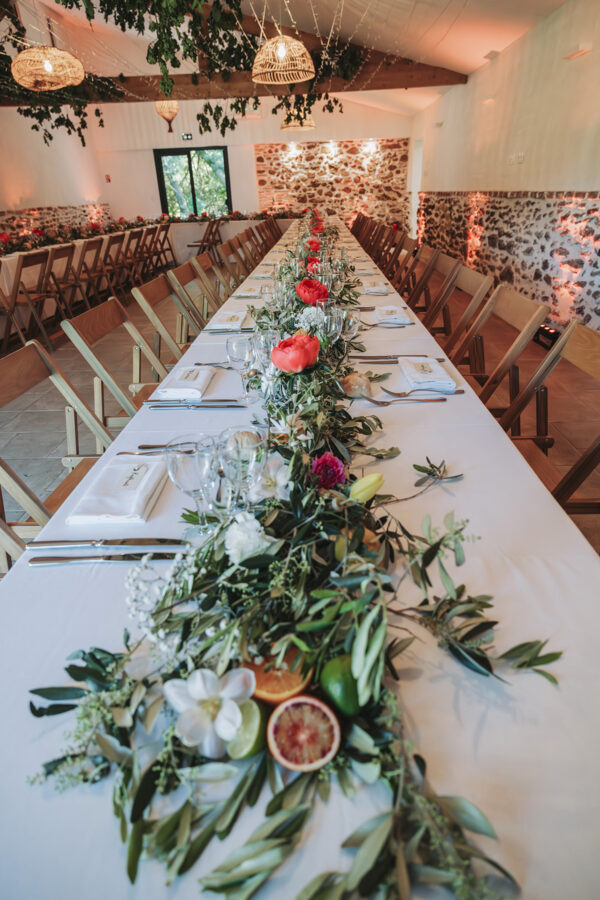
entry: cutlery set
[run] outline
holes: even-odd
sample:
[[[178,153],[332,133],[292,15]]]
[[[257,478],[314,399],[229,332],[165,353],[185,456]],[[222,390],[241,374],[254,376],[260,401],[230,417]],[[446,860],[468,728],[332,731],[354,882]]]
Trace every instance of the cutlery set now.
[[[138,538],[96,539],[34,540],[26,544],[26,551],[73,550],[107,550],[109,554],[98,556],[91,555],[79,556],[41,556],[29,558],[28,563],[32,567],[87,563],[128,562],[138,561],[151,552],[154,560],[172,560],[173,556],[183,551],[187,544],[180,539],[166,538]]]

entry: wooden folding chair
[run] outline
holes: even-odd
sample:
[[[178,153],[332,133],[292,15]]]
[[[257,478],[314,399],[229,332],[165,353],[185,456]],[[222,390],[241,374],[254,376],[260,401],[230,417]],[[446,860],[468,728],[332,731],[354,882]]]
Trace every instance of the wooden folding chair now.
[[[175,360],[180,359],[186,347],[189,330],[196,334],[201,330],[191,316],[187,307],[183,304],[166,275],[163,273],[151,281],[139,286],[132,288],[132,295],[155,329],[154,351],[159,359],[161,354],[161,343],[165,344]],[[178,323],[175,337],[171,334],[157,311],[157,307],[167,301],[173,302],[178,312]],[[181,327],[183,321],[185,328]]]
[[[416,251],[417,245],[416,239],[412,239],[402,234],[396,241],[391,250],[385,264],[382,268],[383,273],[391,283],[401,283],[402,276]]]
[[[144,233],[144,229],[140,228],[135,228],[125,233],[125,238],[121,252],[121,282],[125,287],[137,284],[141,284],[143,280],[140,270],[142,262],[141,254],[142,240]]]
[[[484,326],[493,314],[518,331],[518,335],[489,376],[483,371],[473,371],[474,365],[471,361],[471,375],[483,386],[479,395],[482,402],[486,403],[515,364],[520,355],[532,339],[537,330],[547,317],[549,308],[543,303],[529,299],[506,285],[499,285],[476,317],[473,323],[450,356],[450,360],[457,365],[460,364],[474,342],[479,337]]]
[[[102,276],[102,252],[104,244],[104,237],[88,238],[82,247],[76,272],[83,284],[89,302],[92,294],[96,303],[102,302],[100,284]]]
[[[270,216],[265,220],[273,236],[274,242],[275,243],[282,237],[283,233],[280,226],[278,222],[274,216]]]
[[[229,270],[224,267],[220,261],[216,263],[209,253],[205,253],[191,259],[190,261],[204,282],[207,291],[214,300],[218,308],[229,298],[237,285],[230,275]]]
[[[170,223],[166,222],[159,225],[155,234],[155,238],[152,247],[152,270],[156,272],[176,265],[177,261],[169,238]]]
[[[97,417],[109,428],[122,428],[156,388],[155,382],[145,384],[141,382],[141,366],[142,356],[150,363],[155,378],[161,379],[167,376],[167,370],[135,326],[118,300],[112,297],[100,305],[69,320],[61,322],[62,329],[95,373],[94,382],[94,408]],[[123,326],[133,342],[133,375],[128,394],[92,346],[101,339]],[[105,386],[115,398],[124,412],[116,417],[107,417],[105,413],[104,390]]]
[[[253,270],[261,261],[263,257],[258,241],[251,226],[239,235],[242,251],[245,255],[250,266],[250,270]]]
[[[353,236],[357,236],[361,229],[363,222],[366,218],[362,212],[358,212],[351,226],[350,230]]]
[[[142,282],[153,275],[156,271],[157,267],[156,262],[156,246],[160,231],[160,225],[152,225],[142,228],[142,233],[137,253],[137,266],[136,271]]]
[[[232,241],[226,241],[216,247],[216,252],[229,275],[234,290],[244,281],[248,274],[244,264],[239,253],[233,246]]]
[[[44,321],[44,305],[49,298],[56,304],[59,315],[55,314],[48,319],[53,322],[68,312],[62,308],[61,301],[44,290],[49,253],[47,249],[26,253],[19,254],[10,292],[2,295],[2,302],[6,311],[6,320],[2,342],[1,353],[7,352],[14,328],[22,343],[39,334],[43,342],[51,353],[53,349]]]
[[[210,285],[207,288],[207,280],[203,271],[199,272],[190,260],[170,270],[166,273],[170,283],[181,302],[186,308],[195,325],[195,330],[202,330],[210,317],[219,307],[219,303]]]
[[[461,335],[471,323],[493,284],[493,278],[482,274],[468,267],[444,253],[440,253],[435,272],[445,279],[438,291],[436,297],[432,298],[430,307],[422,321],[431,333],[444,333],[449,335],[448,340],[443,344],[445,351],[449,354]],[[457,291],[470,298],[455,327],[452,329],[451,316],[451,301]],[[443,325],[438,327],[435,323],[441,315]],[[457,262],[459,267],[454,274]]]
[[[584,452],[574,465],[563,475],[545,454],[549,441],[543,441],[544,435],[540,434],[538,421],[538,433],[532,437],[520,435],[513,437],[519,450],[561,506],[570,514],[600,514],[600,499],[584,499],[576,493],[584,482],[600,464],[600,434]],[[499,420],[500,425],[508,431],[518,419],[529,403],[538,393],[561,360],[565,360],[596,380],[600,381],[600,334],[577,321],[572,321],[548,353],[526,386],[517,396]]]
[[[414,311],[418,313],[426,313],[431,297],[429,287],[431,279],[435,271],[440,254],[439,250],[424,244],[419,248],[415,266],[405,287],[407,305]]]
[[[22,348],[0,359],[0,406],[4,406],[47,379],[51,381],[66,401],[65,413],[66,421],[67,455],[62,462],[70,470],[61,483],[43,503],[5,461],[0,460],[0,484],[16,501],[30,517],[25,523],[7,523],[0,493],[0,550],[10,558],[16,558],[24,548],[24,540],[36,535],[97,460],[98,456],[80,456],[79,449],[78,418],[82,421],[95,437],[99,454],[112,443],[112,436],[87,405],[71,383],[37,341],[31,340]],[[0,570],[8,568],[8,560],[0,553]]]
[[[261,230],[259,227],[261,223],[258,223],[256,228],[252,227],[248,230],[249,234],[248,236],[255,250],[255,254],[258,258],[259,263],[269,251],[270,247],[269,243],[264,240]]]

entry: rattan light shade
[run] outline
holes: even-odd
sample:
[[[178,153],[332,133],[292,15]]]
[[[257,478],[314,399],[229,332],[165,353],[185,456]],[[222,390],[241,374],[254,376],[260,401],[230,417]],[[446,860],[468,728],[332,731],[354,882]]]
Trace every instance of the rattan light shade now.
[[[70,86],[75,86],[81,83],[86,75],[82,63],[75,57],[66,51],[50,46],[36,46],[27,49],[19,53],[13,60],[11,64],[11,73],[17,83],[30,90],[43,92],[56,90]]]
[[[295,119],[288,123],[285,118],[281,121],[280,130],[287,132],[306,131],[315,129],[316,125],[312,114],[308,114],[302,123]]]
[[[252,80],[257,83],[270,84],[292,84],[299,83],[315,78],[315,68],[309,53],[302,43],[295,39],[282,35],[267,40],[259,49],[255,58],[252,71]]]
[[[177,100],[164,100],[160,101],[155,101],[155,107],[156,111],[164,120],[168,122],[168,132],[172,134],[172,122],[179,112],[179,104]]]

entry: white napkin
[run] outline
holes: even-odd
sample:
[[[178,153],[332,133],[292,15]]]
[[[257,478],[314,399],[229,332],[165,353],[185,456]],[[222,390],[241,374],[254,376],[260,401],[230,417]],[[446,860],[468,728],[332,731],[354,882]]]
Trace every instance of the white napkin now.
[[[147,520],[168,478],[165,460],[148,458],[141,462],[125,461],[113,459],[100,473],[66,519],[66,523],[70,525],[92,524],[103,521],[126,524],[141,523]]]
[[[246,317],[246,310],[236,311],[227,311],[221,310],[213,316],[205,327],[205,331],[209,331],[214,329],[219,330],[227,330],[236,331],[241,327]],[[237,296],[241,296],[239,293]]]
[[[256,298],[260,297],[260,288],[252,286],[246,285],[237,289],[232,296],[237,297],[252,298]]]
[[[254,272],[250,277],[254,279],[273,279],[273,272]],[[238,297],[240,294],[238,291]]]
[[[377,274],[377,269],[367,264],[359,264],[355,266],[356,273],[373,275]]]
[[[382,306],[375,308],[374,313],[375,320],[382,325],[396,326],[409,324],[413,321],[406,310],[397,306]]]
[[[405,357],[399,357],[398,362],[403,374],[411,388],[419,388],[453,394],[456,389],[456,383],[447,373],[440,363],[430,358],[421,358],[409,359]]]
[[[362,284],[364,294],[379,295],[385,295],[390,293],[386,284],[380,281],[373,280],[371,281],[363,281]]]
[[[160,399],[173,399],[177,400],[200,399],[204,396],[216,370],[212,367],[191,366],[175,371],[165,384],[156,390],[154,397]]]

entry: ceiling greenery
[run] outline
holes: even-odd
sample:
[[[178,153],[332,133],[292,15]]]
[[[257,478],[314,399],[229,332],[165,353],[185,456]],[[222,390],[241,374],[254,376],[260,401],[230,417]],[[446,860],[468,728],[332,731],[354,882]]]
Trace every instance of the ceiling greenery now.
[[[229,80],[234,72],[250,72],[260,42],[258,37],[243,30],[242,0],[109,0],[56,0],[58,5],[83,11],[90,21],[97,17],[113,22],[123,30],[153,37],[147,51],[147,62],[160,68],[160,88],[165,97],[170,97],[174,88],[172,74],[185,61],[193,61],[199,67],[191,79]],[[14,94],[18,93],[19,113],[34,120],[33,128],[42,131],[46,144],[52,138],[51,131],[62,128],[77,135],[84,144],[84,131],[87,126],[87,103],[111,99],[119,94],[118,80],[88,75],[81,86],[41,95],[15,86]],[[294,94],[294,85],[280,86],[272,114],[283,114],[285,121],[303,123],[317,103],[326,113],[342,109],[339,99],[317,89],[317,85],[326,77],[341,77],[348,81],[355,78],[363,63],[363,52],[359,47],[341,42],[331,35],[320,50],[311,52],[316,72],[315,79],[307,83],[305,94]],[[236,128],[238,119],[246,114],[248,108],[258,109],[260,97],[227,98],[225,88],[223,98],[204,102],[197,118],[200,134],[216,131],[223,136]],[[16,16],[12,15],[14,45],[22,50],[24,33]],[[0,75],[3,87],[10,72],[10,58],[3,50],[0,59]],[[126,80],[121,76],[123,95],[127,95]],[[96,109],[95,113],[100,125],[102,121],[100,110]]]

